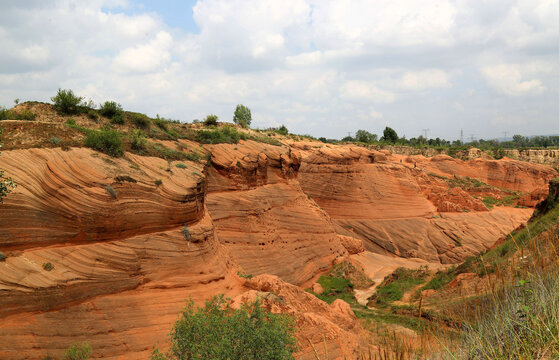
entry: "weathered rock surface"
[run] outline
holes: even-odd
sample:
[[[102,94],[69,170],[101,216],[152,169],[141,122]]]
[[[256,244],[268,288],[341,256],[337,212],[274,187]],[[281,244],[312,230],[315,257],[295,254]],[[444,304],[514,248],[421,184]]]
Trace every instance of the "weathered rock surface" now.
[[[162,159],[128,154],[117,160],[87,149],[36,149],[3,151],[0,166],[20,184],[0,207],[0,250],[8,256],[0,267],[0,359],[39,359],[49,356],[60,357],[64,349],[76,341],[89,341],[96,357],[112,359],[147,359],[154,345],[165,346],[166,337],[186,298],[191,297],[199,303],[220,292],[242,300],[273,293],[285,300],[285,304],[267,295],[266,305],[273,310],[296,315],[303,358],[314,358],[308,340],[321,347],[323,329],[331,357],[351,357],[358,346],[360,330],[347,304],[338,301],[329,306],[296,285],[309,286],[343,257],[351,256],[364,265],[366,271],[380,274],[399,263],[436,264],[455,262],[490,246],[495,241],[530,217],[532,209],[496,208],[490,211],[481,207],[475,191],[451,189],[441,177],[470,176],[496,186],[528,193],[547,194],[547,181],[558,174],[548,167],[511,160],[477,160],[465,162],[441,156],[428,159],[417,155],[409,163],[400,156],[356,146],[326,146],[312,142],[287,142],[283,147],[243,140],[238,144],[203,145],[213,155],[208,165],[188,161],[184,169]],[[236,273],[259,275],[245,283]],[[48,272],[42,266],[49,262],[55,267]],[[182,146],[198,146],[184,141]]]
[[[327,348],[328,359],[355,358],[358,353],[360,335],[363,331],[349,305],[341,299],[336,300],[329,305],[298,287],[284,282],[277,277],[269,275],[261,275],[246,281],[245,287],[251,289],[235,299],[239,303],[260,299],[268,310],[274,313],[285,313],[294,316],[296,325],[299,330],[296,335],[301,348],[296,358],[309,359],[316,359],[311,343],[323,358],[326,354],[324,348],[325,344]]]

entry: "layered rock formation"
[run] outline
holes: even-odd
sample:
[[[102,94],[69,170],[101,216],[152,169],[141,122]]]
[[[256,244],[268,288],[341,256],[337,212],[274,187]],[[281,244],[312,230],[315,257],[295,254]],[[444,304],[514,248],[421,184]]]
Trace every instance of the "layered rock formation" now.
[[[0,156],[0,167],[18,182],[18,187],[0,207],[0,250],[8,256],[0,265],[0,358],[35,359],[59,355],[75,341],[88,341],[94,349],[94,356],[112,359],[146,359],[155,344],[162,347],[185,298],[191,297],[199,303],[218,292],[243,300],[264,296],[270,310],[294,314],[300,327],[301,356],[313,358],[310,343],[322,347],[323,337],[313,329],[323,326],[329,354],[333,357],[351,356],[359,343],[360,329],[347,304],[338,301],[329,306],[301,289],[311,284],[340,258],[349,256],[374,265],[372,253],[389,263],[391,259],[438,264],[458,261],[485,248],[530,217],[531,209],[497,208],[490,211],[480,203],[478,191],[453,187],[447,179],[469,176],[500,188],[546,196],[547,181],[558,174],[548,167],[511,160],[465,162],[446,157],[405,157],[354,146],[335,146],[286,140],[282,147],[247,140],[236,144],[203,145],[212,155],[208,164],[188,161],[185,167],[157,158],[128,154],[117,160],[84,148],[7,150]],[[236,274],[261,275],[247,282]]]

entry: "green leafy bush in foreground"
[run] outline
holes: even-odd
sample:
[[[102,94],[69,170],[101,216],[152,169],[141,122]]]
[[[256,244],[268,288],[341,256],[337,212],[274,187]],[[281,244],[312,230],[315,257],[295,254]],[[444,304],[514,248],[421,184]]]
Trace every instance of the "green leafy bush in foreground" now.
[[[87,132],[85,142],[85,146],[89,147],[114,157],[119,157],[123,155],[124,151],[124,145],[119,133],[114,130],[107,128],[103,128],[100,130],[91,130]]]
[[[232,309],[222,295],[207,301],[204,308],[196,308],[192,300],[188,301],[186,306],[170,333],[171,343],[169,350],[165,355],[156,349],[152,355],[152,360],[183,359],[199,360],[198,359],[257,360],[275,359],[273,360],[293,359],[292,353],[296,350],[296,340],[294,336],[294,325],[291,317],[281,314],[272,314],[261,308],[259,302],[244,305],[239,309]]]

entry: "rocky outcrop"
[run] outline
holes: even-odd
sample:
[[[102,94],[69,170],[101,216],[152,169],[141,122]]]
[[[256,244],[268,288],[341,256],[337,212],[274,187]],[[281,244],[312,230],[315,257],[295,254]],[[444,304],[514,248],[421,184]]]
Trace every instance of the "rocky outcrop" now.
[[[312,346],[318,351],[320,358],[336,359],[355,358],[359,353],[359,341],[363,330],[359,324],[356,317],[348,304],[339,298],[329,305],[299,287],[284,282],[276,276],[262,275],[246,281],[245,286],[249,291],[244,293],[234,300],[238,304],[248,301],[252,302],[259,299],[267,309],[274,313],[291,314],[295,319],[295,323],[298,329],[297,336],[300,348],[296,358],[307,359],[316,359]]]
[[[543,164],[548,166],[555,167],[559,166],[559,150],[555,149],[526,149],[522,150],[514,149],[506,149],[505,153],[507,157],[533,163]]]

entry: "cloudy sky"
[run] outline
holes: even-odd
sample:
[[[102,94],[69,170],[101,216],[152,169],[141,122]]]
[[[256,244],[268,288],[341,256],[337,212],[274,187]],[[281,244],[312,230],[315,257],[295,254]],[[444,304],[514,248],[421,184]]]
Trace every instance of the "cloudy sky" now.
[[[14,99],[48,101],[59,87],[72,89],[78,94],[99,103],[109,99],[119,101],[125,109],[190,121],[214,112],[223,121],[231,121],[236,104],[241,103],[251,107],[254,127],[286,125],[290,131],[338,139],[361,128],[378,134],[388,125],[410,138],[429,128],[428,137],[459,138],[461,128],[465,137],[488,138],[502,137],[504,131],[529,135],[559,133],[559,0],[188,0],[160,1],[92,0],[86,1],[0,0],[0,105],[12,107]]]

